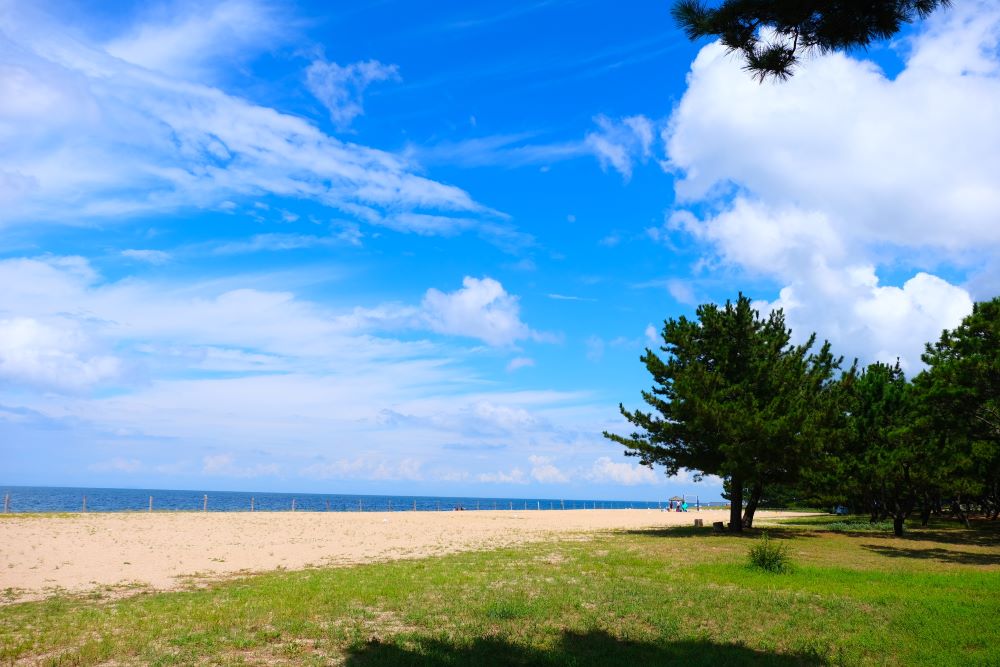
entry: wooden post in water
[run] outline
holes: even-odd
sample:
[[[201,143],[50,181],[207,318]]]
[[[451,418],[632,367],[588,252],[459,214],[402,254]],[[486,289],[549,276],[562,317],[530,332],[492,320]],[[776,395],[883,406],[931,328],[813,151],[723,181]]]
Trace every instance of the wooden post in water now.
[[[149,506],[148,510],[151,514],[153,510],[153,497],[151,494],[149,497]]]
[[[87,508],[87,499],[86,495],[83,495],[82,508],[82,512],[86,514]]]
[[[255,498],[252,496],[250,500],[250,512],[254,512],[255,510]]]
[[[203,512],[207,512],[207,507],[208,497],[206,493],[203,497]]]

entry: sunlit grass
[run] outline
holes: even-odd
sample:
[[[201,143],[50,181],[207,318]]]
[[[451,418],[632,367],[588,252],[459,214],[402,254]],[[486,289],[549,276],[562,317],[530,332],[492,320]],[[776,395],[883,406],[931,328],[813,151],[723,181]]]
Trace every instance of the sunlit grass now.
[[[982,527],[969,532],[949,525],[904,540],[882,535],[849,535],[802,529],[768,529],[771,538],[785,546],[796,568],[778,577],[746,568],[746,552],[757,536],[733,537],[690,528],[600,535],[590,540],[542,543],[501,550],[346,568],[273,573],[216,584],[206,589],[105,600],[64,597],[0,608],[0,661],[48,664],[315,664],[382,665],[543,664],[548,665],[667,664],[1000,664],[1000,637],[994,620],[1000,617],[1000,547],[996,531]]]

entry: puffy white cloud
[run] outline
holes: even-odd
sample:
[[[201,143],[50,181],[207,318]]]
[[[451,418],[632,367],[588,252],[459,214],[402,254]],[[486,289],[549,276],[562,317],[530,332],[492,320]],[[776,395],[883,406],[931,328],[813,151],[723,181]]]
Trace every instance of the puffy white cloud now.
[[[662,478],[649,468],[641,465],[613,461],[608,457],[600,457],[584,475],[588,479],[594,482],[610,482],[630,486],[642,484],[659,484]]]
[[[529,457],[532,468],[530,474],[533,479],[541,483],[565,483],[569,481],[569,475],[554,465],[551,457],[533,455]]]
[[[487,277],[480,279],[466,276],[463,280],[463,287],[447,294],[431,287],[426,293],[421,304],[421,318],[430,330],[443,334],[466,336],[479,339],[491,345],[508,346],[525,339],[539,339],[544,337],[530,329],[520,318],[520,308],[517,297],[507,293],[498,281]]]
[[[53,317],[43,321],[28,317],[0,318],[0,378],[12,383],[62,391],[80,391],[100,383],[116,379],[122,373],[122,363],[117,357],[103,352],[98,344],[84,329],[80,322],[64,317]]]
[[[833,53],[813,57],[788,82],[758,84],[717,43],[703,49],[692,66],[688,88],[663,134],[667,149],[666,168],[677,175],[677,200],[697,206],[701,217],[680,209],[651,238],[664,240],[679,229],[710,245],[717,261],[772,279],[784,287],[778,300],[764,306],[781,306],[799,337],[813,331],[831,339],[838,351],[868,361],[900,357],[912,369],[918,367],[923,344],[956,324],[972,308],[968,291],[931,274],[943,263],[959,268],[994,265],[1000,253],[1000,231],[995,214],[1000,208],[1000,129],[990,112],[1000,104],[1000,8],[991,3],[971,2],[934,15],[906,45],[905,68],[892,80],[871,62]],[[883,265],[908,274],[900,286],[886,285],[878,273]]]
[[[341,129],[348,127],[355,118],[364,113],[362,98],[365,89],[373,82],[399,80],[398,67],[394,65],[387,65],[375,60],[352,63],[345,66],[319,59],[312,62],[306,71],[306,83],[310,91],[328,110],[332,121]]]

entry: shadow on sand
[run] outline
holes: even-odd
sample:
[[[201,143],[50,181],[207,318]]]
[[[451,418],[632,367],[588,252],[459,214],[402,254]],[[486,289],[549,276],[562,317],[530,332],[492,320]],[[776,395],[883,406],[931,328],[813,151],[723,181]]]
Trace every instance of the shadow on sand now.
[[[573,667],[627,665],[631,667],[662,665],[704,666],[749,665],[788,667],[826,665],[826,661],[818,656],[801,654],[789,655],[761,652],[733,644],[722,644],[709,641],[681,641],[658,644],[624,641],[600,631],[594,631],[584,634],[565,632],[557,646],[544,650],[523,647],[497,639],[481,638],[468,644],[458,645],[431,639],[415,639],[411,647],[404,648],[393,644],[371,642],[351,653],[346,663],[348,667],[376,666],[453,667],[464,666],[569,666]]]

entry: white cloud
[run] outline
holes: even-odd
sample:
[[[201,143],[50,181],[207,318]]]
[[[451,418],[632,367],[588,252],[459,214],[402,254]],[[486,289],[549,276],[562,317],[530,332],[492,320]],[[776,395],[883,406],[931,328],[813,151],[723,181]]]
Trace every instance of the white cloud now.
[[[654,123],[642,115],[626,117],[618,121],[600,114],[594,120],[600,129],[586,134],[585,143],[599,160],[602,169],[613,168],[627,181],[631,178],[634,161],[645,162],[650,158],[654,133]]]
[[[121,251],[121,256],[155,265],[165,264],[171,260],[171,254],[165,251],[146,249],[127,249]]]
[[[698,218],[688,211],[676,211],[664,230],[682,230],[711,245],[717,261],[772,279],[785,287],[773,305],[784,307],[789,323],[800,337],[812,331],[831,339],[838,351],[868,361],[900,357],[912,369],[917,367],[924,342],[935,339],[943,328],[954,327],[972,306],[966,290],[931,274],[943,263],[957,268],[994,265],[1000,253],[1000,228],[995,221],[1000,205],[1000,128],[990,110],[1000,106],[1000,8],[986,2],[971,2],[934,15],[906,45],[905,68],[891,80],[871,62],[833,53],[813,57],[787,82],[758,84],[717,44],[703,48],[692,67],[687,90],[663,134],[669,158],[664,166],[677,174],[677,200],[710,212]],[[881,265],[907,275],[900,286],[886,285],[879,275]]]
[[[271,4],[252,0],[224,0],[220,2],[179,2],[167,7],[162,5],[154,11],[150,11],[146,21],[130,28],[127,33],[109,42],[105,49],[113,56],[148,69],[188,79],[205,77],[212,63],[221,59],[231,63],[244,59],[273,45],[288,33],[286,21]]]
[[[513,484],[527,484],[528,480],[523,470],[516,467],[508,471],[501,471],[486,473],[482,473],[477,476],[478,481],[486,483]]]
[[[306,84],[310,91],[328,110],[332,121],[340,129],[346,129],[356,117],[364,113],[362,99],[365,89],[372,83],[382,81],[396,81],[400,79],[397,65],[387,65],[375,60],[352,63],[344,66],[318,59],[311,63],[306,72]]]
[[[644,334],[648,347],[655,350],[664,344],[659,330],[651,323],[646,326],[644,330]]]
[[[480,279],[466,276],[463,280],[463,287],[453,292],[445,293],[433,288],[427,291],[421,305],[422,313],[421,318],[430,330],[440,333],[477,338],[493,346],[508,346],[525,339],[543,339],[542,335],[531,330],[520,318],[520,308],[517,297],[507,293],[498,281],[487,277]]]
[[[533,455],[528,458],[532,466],[530,475],[535,481],[546,484],[553,483],[565,483],[569,481],[569,476],[552,463],[552,457]]]
[[[16,6],[0,15],[0,30],[12,43],[0,59],[0,141],[4,146],[4,169],[0,185],[6,204],[4,224],[28,220],[74,221],[189,208],[215,208],[264,194],[311,200],[371,223],[409,211],[492,213],[472,200],[463,190],[417,175],[406,160],[393,154],[337,140],[303,119],[229,95],[217,88],[181,80],[124,61],[25,8]]]
[[[359,457],[352,459],[339,459],[334,461],[313,464],[302,469],[301,474],[306,477],[317,479],[357,479],[374,481],[379,480],[398,480],[419,481],[423,479],[422,462],[416,459],[408,457],[397,461],[392,461],[371,457]]]
[[[52,317],[42,321],[28,316],[0,319],[0,378],[12,383],[62,391],[81,391],[100,383],[117,379],[122,371],[122,364],[119,358],[101,351],[101,346],[87,333],[81,323],[66,317]]]
[[[249,478],[276,476],[280,474],[280,467],[274,463],[258,463],[251,465],[241,465],[237,463],[234,455],[229,453],[207,456],[203,458],[202,473],[207,476]]]
[[[604,355],[606,343],[603,339],[595,335],[591,335],[585,340],[586,352],[586,357],[589,361],[598,362],[602,360]]]
[[[526,357],[515,357],[508,362],[506,369],[508,372],[512,372],[522,368],[531,367],[535,366],[535,362],[533,359]]]
[[[651,469],[645,466],[613,461],[608,457],[601,457],[595,461],[590,470],[585,473],[586,478],[594,482],[610,482],[630,486],[642,484],[658,484],[663,480]]]

